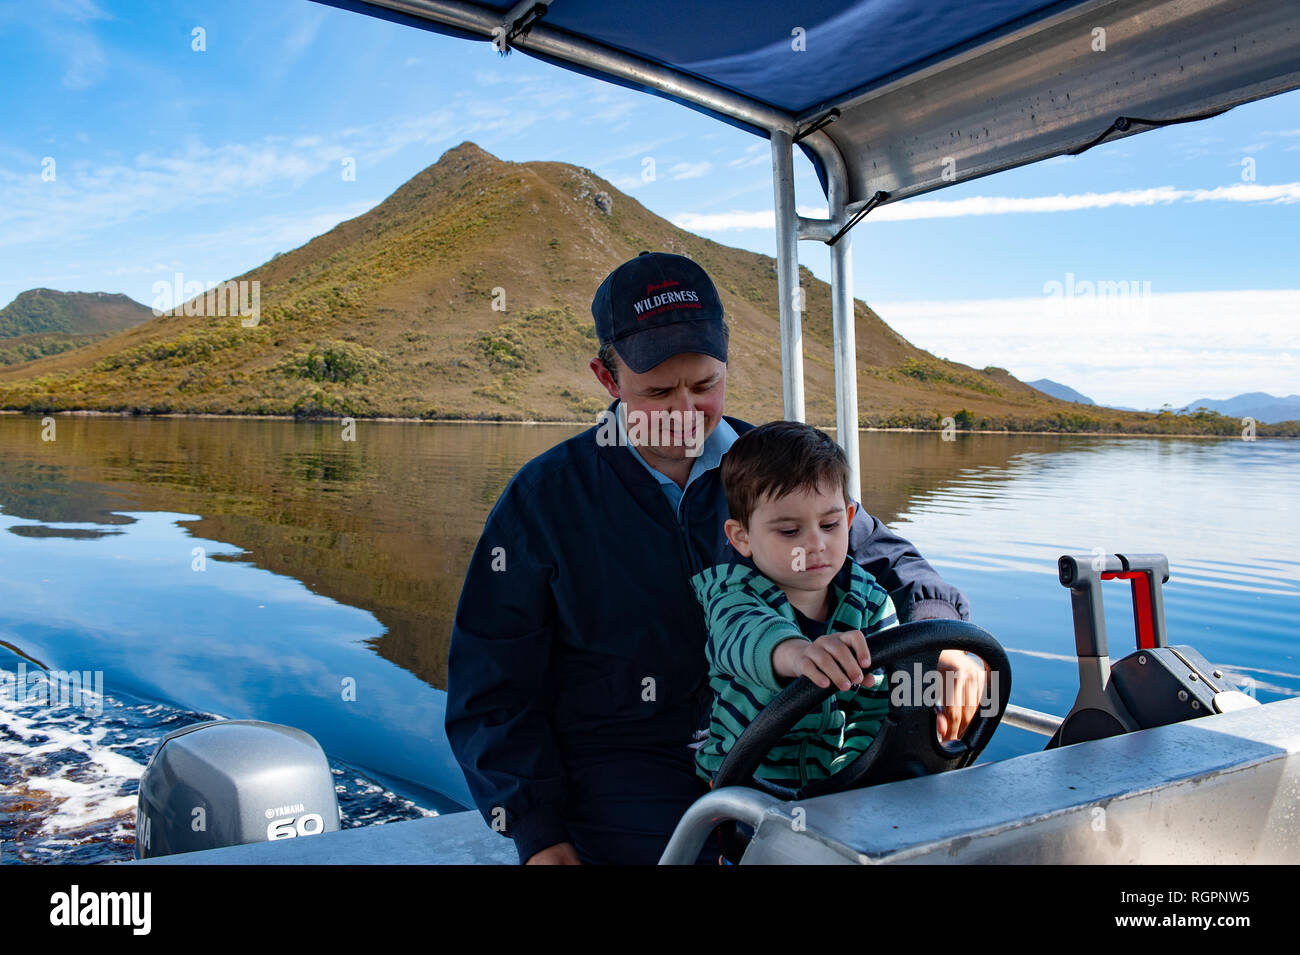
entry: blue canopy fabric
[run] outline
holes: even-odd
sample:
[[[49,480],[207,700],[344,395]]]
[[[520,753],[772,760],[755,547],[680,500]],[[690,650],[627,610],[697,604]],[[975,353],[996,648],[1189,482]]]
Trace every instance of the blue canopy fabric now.
[[[542,20],[546,25],[706,80],[797,116],[817,112],[876,82],[918,67],[1056,10],[1078,5],[1085,0],[981,0],[967,3],[906,0],[805,0],[756,0],[709,3],[705,0],[660,0],[631,4],[602,0],[556,0]],[[467,39],[485,38],[363,0],[321,0],[330,5]],[[485,2],[472,5],[504,17],[514,3]],[[542,57],[572,70],[574,64]],[[805,31],[797,42],[795,30]]]
[[[849,199],[892,201],[1181,120],[1202,118],[1247,101],[1300,87],[1300,2],[1291,0],[888,0],[555,0],[512,47],[548,63],[672,100],[764,137],[778,121],[797,133],[833,109],[839,114],[810,140],[798,140],[827,189],[828,159],[843,160]],[[326,4],[461,38],[487,40],[515,4],[445,0],[316,0]],[[663,77],[689,79],[697,85],[686,96]],[[627,55],[615,67],[600,56],[605,50]]]
[[[1047,3],[1042,0],[988,0],[942,3],[909,0],[804,0],[752,0],[748,2],[709,3],[698,0],[661,0],[636,5],[635,16],[629,16],[628,5],[607,0],[557,0],[544,17],[545,24],[684,72],[797,116],[817,112],[889,77],[906,72],[1048,12],[1075,5],[1083,0]],[[484,4],[506,14],[510,4]]]

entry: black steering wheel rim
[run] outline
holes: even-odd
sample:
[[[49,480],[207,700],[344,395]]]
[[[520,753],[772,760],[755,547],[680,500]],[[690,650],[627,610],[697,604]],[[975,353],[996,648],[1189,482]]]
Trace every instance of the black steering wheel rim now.
[[[755,778],[754,774],[769,751],[801,718],[838,691],[833,685],[823,689],[804,677],[794,680],[756,716],[732,747],[714,777],[713,788],[734,785],[750,786],[785,800],[809,798],[899,778],[969,766],[978,757],[994,733],[1010,698],[1011,674],[1006,653],[991,634],[970,622],[947,619],[913,621],[872,635],[869,639],[872,669],[884,668],[890,681],[903,662],[919,661],[937,669],[937,657],[943,649],[972,651],[986,663],[997,699],[994,713],[978,712],[959,742],[945,744],[936,737],[934,711],[923,706],[890,707],[890,714],[870,748],[836,774],[794,790]]]

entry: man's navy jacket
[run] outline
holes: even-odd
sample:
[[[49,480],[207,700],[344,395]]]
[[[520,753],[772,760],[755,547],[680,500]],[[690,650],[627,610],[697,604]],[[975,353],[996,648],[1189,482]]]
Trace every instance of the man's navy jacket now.
[[[569,840],[563,817],[566,795],[566,764],[605,750],[686,746],[707,720],[710,706],[704,616],[688,581],[697,571],[731,559],[723,528],[728,512],[717,467],[697,476],[684,491],[680,524],[663,490],[628,447],[598,442],[595,426],[529,461],[510,481],[491,512],[470,563],[454,621],[450,649],[446,733],[478,808],[490,824],[514,838],[522,862],[535,851]],[[969,616],[965,596],[945,583],[913,547],[859,507],[850,531],[850,554],[891,593],[901,620]],[[754,426],[727,416],[738,435]]]

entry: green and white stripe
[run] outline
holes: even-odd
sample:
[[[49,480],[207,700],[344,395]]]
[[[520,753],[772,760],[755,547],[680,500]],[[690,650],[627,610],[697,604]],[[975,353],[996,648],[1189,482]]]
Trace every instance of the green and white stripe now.
[[[697,750],[696,762],[699,775],[711,780],[734,742],[754,718],[784,687],[772,670],[772,654],[778,644],[789,639],[809,640],[800,630],[788,599],[777,585],[757,571],[736,561],[704,570],[691,580],[705,613],[709,633],[706,648],[714,700],[708,740]],[[853,760],[870,745],[889,709],[887,685],[839,692],[827,699],[819,710],[806,715],[759,764],[758,777],[794,788],[827,776]],[[848,589],[843,588],[844,572],[831,583],[833,611],[827,623],[827,633],[859,629],[867,636],[898,624],[894,606],[887,592],[857,563],[848,558]]]

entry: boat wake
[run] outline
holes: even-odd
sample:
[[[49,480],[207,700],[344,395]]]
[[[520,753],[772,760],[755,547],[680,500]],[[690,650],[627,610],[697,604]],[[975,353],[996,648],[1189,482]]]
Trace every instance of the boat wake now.
[[[78,708],[20,702],[0,693],[0,864],[91,864],[130,860],[134,852],[136,802],[140,777],[155,747],[167,733],[193,723],[223,718],[218,715],[106,695]],[[392,792],[349,765],[329,759],[345,829],[437,814]],[[0,668],[0,681],[14,673]]]

